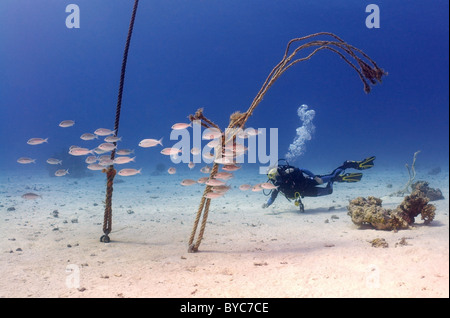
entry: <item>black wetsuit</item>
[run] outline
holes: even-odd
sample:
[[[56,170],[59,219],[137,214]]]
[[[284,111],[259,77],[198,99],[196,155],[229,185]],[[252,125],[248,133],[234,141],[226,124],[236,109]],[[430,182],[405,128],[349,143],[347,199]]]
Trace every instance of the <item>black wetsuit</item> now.
[[[302,197],[313,197],[327,195],[331,194],[333,191],[332,185],[334,177],[344,170],[342,168],[335,169],[330,175],[320,176],[314,174],[308,170],[304,169],[301,169],[288,165],[278,167],[278,174],[273,184],[279,188],[273,190],[266,206],[270,206],[274,201],[280,191],[289,199],[296,199]],[[323,183],[327,183],[327,187],[320,187],[318,182],[315,180],[316,176],[322,179]]]

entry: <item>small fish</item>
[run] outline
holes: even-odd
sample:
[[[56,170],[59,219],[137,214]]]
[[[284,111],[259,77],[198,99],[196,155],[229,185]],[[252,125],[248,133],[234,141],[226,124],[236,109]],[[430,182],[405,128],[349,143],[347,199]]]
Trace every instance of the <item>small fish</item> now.
[[[58,165],[56,164],[62,165],[62,160],[57,159],[53,158],[50,158],[46,160],[46,162],[53,165]]]
[[[247,128],[246,130],[245,128],[245,133],[249,136],[255,136],[261,133],[262,132],[258,130],[260,129]]]
[[[139,142],[139,146],[144,148],[153,147],[159,144],[159,145],[163,146],[162,141],[163,138],[162,138],[158,140],[154,139],[144,139]]]
[[[69,150],[69,154],[76,156],[81,156],[89,154],[92,154],[92,150],[86,149],[88,148],[75,147]]]
[[[222,139],[213,139],[213,140],[207,143],[206,146],[210,148],[214,148],[220,145],[221,145],[222,141]]]
[[[117,142],[122,140],[122,137],[112,136],[108,136],[104,138],[104,141],[108,143],[112,143]]]
[[[32,159],[27,157],[21,157],[16,161],[19,163],[24,164],[35,163],[36,159]]]
[[[220,186],[225,185],[225,182],[217,179],[211,178],[205,182],[206,185],[213,186]]]
[[[103,170],[105,167],[99,164],[95,163],[91,164],[90,164],[86,167],[90,170],[94,171],[99,170]]]
[[[168,173],[172,175],[176,173],[176,168],[172,167],[171,166],[168,170]]]
[[[234,164],[227,164],[222,167],[222,170],[229,171],[235,171],[241,168],[242,167]]]
[[[181,181],[181,185],[185,186],[189,186],[197,183],[197,181],[190,179],[185,179]]]
[[[232,164],[234,163],[232,159],[225,157],[223,157],[219,158],[221,157],[214,159],[214,162],[220,164],[227,165]]]
[[[75,121],[71,120],[66,120],[62,121],[59,125],[61,127],[65,128],[73,126],[75,123]]]
[[[98,148],[104,151],[110,151],[116,148],[116,147],[117,146],[112,143],[103,143],[99,145]]]
[[[175,155],[182,152],[182,150],[177,148],[164,148],[161,152],[161,154],[166,155]]]
[[[242,184],[244,185],[240,185],[239,188],[241,191],[246,191],[250,189],[251,187],[251,185],[249,184]]]
[[[213,199],[221,197],[226,193],[224,192],[210,192],[205,195],[204,196],[204,197],[209,199]]]
[[[98,157],[99,162],[100,161],[103,161],[111,159],[111,155],[107,154],[109,155],[102,155]]]
[[[220,186],[214,186],[212,187],[212,191],[219,193],[223,193],[227,192],[230,188],[230,186],[222,185]]]
[[[112,130],[104,128],[100,128],[96,130],[95,130],[94,134],[98,135],[99,136],[105,136],[112,135],[116,132],[113,130]]]
[[[257,184],[253,186],[251,190],[251,191],[255,192],[262,191],[263,189],[261,186],[261,184]]]
[[[264,189],[270,190],[275,189],[279,188],[277,187],[279,186],[276,186],[271,183],[265,182],[267,183],[262,183],[260,186]]]
[[[135,157],[131,158],[129,157],[119,157],[115,158],[113,162],[115,163],[113,164],[125,164],[133,161],[134,163],[135,161]]]
[[[64,176],[67,174],[69,174],[68,169],[64,170],[65,169],[59,169],[61,170],[57,170],[55,173],[55,176],[59,177]]]
[[[198,179],[197,182],[197,183],[202,184],[203,184],[210,178],[208,177],[202,177]]]
[[[249,149],[243,145],[244,144],[230,142],[225,145],[225,149],[234,153],[239,154],[243,154]]]
[[[95,156],[88,156],[85,160],[85,162],[88,164],[92,164],[94,163],[99,159]]]
[[[194,155],[198,155],[202,152],[201,151],[199,148],[195,147],[193,147],[190,152],[192,152],[190,153]]]
[[[41,138],[32,138],[27,141],[27,144],[32,145],[37,145],[45,143],[48,143],[48,138],[45,139]]]
[[[192,169],[195,167],[195,163],[193,162],[189,162],[188,165],[189,168]]]
[[[235,135],[239,138],[243,139],[247,139],[249,136],[249,134],[242,130],[241,130]]]
[[[110,158],[105,158],[100,160],[99,161],[99,165],[103,166],[107,166],[112,165],[114,164],[114,160]]]
[[[117,150],[116,153],[118,155],[129,155],[134,153],[134,150],[126,149],[119,149],[121,150]]]
[[[219,129],[215,128],[207,128],[203,133],[202,139],[205,140],[209,140],[216,139],[222,136],[222,132]]]
[[[81,139],[86,141],[96,139],[98,139],[98,135],[97,135],[90,133],[85,133],[80,136]]]
[[[99,154],[103,154],[109,151],[101,149],[97,147],[91,151],[94,153]]]
[[[141,172],[141,169],[137,170],[138,169],[133,169],[127,168],[129,169],[123,169],[118,172],[119,175],[122,176],[132,176],[138,174],[142,173]]]
[[[233,177],[233,174],[229,172],[218,172],[214,177],[218,179],[227,180]]]
[[[189,127],[192,127],[192,123],[186,124],[188,123],[178,123],[174,124],[171,128],[174,130],[180,130],[185,129]]]
[[[200,172],[205,173],[210,173],[212,168],[208,166],[205,166],[201,168],[200,171]]]
[[[29,200],[34,200],[38,198],[41,198],[42,200],[42,196],[34,193],[27,193],[20,196],[24,199]]]

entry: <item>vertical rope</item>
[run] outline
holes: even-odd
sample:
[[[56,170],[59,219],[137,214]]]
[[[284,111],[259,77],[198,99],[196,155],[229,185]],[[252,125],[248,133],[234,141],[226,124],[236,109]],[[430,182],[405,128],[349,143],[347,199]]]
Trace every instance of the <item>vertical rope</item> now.
[[[134,4],[127,37],[123,56],[122,63],[119,87],[118,95],[114,128],[115,132],[115,136],[117,136],[118,132],[122,101],[124,82],[129,48],[135,20],[135,18],[139,0],[135,0]],[[116,172],[113,165],[111,165],[106,169],[107,177],[107,182],[105,204],[104,222],[103,229],[104,235],[100,239],[101,243],[102,242],[108,243],[110,241],[109,234],[112,228],[112,202],[113,182]],[[111,154],[111,159],[114,160],[116,150],[114,149]],[[118,145],[115,141],[113,145]]]
[[[189,240],[188,245],[188,252],[192,253],[193,252],[197,252],[204,234],[206,224],[208,216],[211,199],[204,196],[210,192],[211,192],[212,187],[208,185],[205,189],[199,207],[193,227]],[[214,164],[209,178],[213,178],[217,174],[219,165],[215,162]],[[201,224],[199,233],[195,244],[193,244],[201,215],[203,214],[202,222]]]

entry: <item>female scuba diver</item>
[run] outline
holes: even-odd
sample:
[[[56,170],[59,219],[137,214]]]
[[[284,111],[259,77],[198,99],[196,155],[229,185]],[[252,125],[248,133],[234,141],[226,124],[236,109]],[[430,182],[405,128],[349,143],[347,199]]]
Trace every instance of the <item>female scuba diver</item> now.
[[[280,165],[269,170],[267,174],[269,179],[277,188],[270,193],[270,197],[267,202],[263,204],[263,208],[270,206],[275,200],[279,192],[282,192],[288,200],[293,199],[296,206],[299,206],[301,212],[304,212],[304,206],[300,199],[304,197],[312,197],[328,195],[333,192],[333,182],[356,182],[360,181],[362,177],[362,173],[342,173],[347,169],[365,170],[374,166],[375,155],[366,159],[359,161],[346,161],[331,173],[327,175],[316,175],[305,169],[300,169],[289,165],[285,159],[279,159],[285,161],[286,165]],[[325,183],[325,187],[318,186]]]

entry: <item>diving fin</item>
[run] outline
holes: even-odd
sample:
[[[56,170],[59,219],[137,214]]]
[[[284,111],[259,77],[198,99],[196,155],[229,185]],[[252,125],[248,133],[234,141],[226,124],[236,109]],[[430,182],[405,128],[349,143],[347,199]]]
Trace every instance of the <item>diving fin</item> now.
[[[360,161],[346,161],[342,167],[343,169],[354,168],[352,169],[363,170],[368,169],[374,166],[374,162],[373,161],[377,158],[374,156],[367,158]]]
[[[345,174],[344,174],[336,176],[334,181],[337,182],[359,182],[361,179],[363,175],[362,173],[347,173]]]

